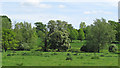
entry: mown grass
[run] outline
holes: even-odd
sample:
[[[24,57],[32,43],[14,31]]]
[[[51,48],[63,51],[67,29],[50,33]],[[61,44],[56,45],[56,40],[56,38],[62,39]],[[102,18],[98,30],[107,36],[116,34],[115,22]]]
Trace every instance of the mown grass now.
[[[118,66],[118,54],[106,52],[102,53],[88,53],[72,52],[47,52],[31,51],[15,51],[17,52],[10,51],[5,52],[7,53],[3,52],[2,56],[3,54],[2,59],[3,59],[2,61],[2,65],[5,66]],[[84,41],[82,42],[78,40],[74,40],[73,43],[69,43],[71,44],[71,48],[74,49],[80,49],[80,47],[86,42]],[[70,58],[71,60],[68,59],[67,61],[66,58]],[[8,56],[6,55],[10,54],[10,56]]]

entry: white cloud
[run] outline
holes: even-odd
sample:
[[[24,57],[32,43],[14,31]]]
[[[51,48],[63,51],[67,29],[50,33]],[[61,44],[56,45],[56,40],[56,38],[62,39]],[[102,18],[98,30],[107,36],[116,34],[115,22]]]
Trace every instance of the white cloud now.
[[[43,4],[39,4],[38,7],[43,8],[51,8],[52,6],[51,5]]]
[[[40,3],[44,1],[42,0],[26,0],[22,2],[21,3],[21,4],[23,7],[28,6],[32,6],[42,8],[51,8],[52,6],[51,5]]]
[[[58,7],[61,8],[65,8],[67,6],[63,5],[59,5]]]
[[[82,12],[85,14],[112,14],[112,12],[104,11],[100,10],[98,11],[88,11]]]

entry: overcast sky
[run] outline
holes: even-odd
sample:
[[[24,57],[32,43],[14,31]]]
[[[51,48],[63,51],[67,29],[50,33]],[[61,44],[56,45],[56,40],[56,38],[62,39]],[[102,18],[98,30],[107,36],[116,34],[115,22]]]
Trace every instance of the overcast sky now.
[[[23,0],[25,1],[17,0],[2,0],[0,3],[0,15],[6,15],[14,22],[26,21],[32,23],[33,27],[35,22],[39,22],[39,21],[44,23],[44,24],[48,23],[49,20],[62,20],[66,21],[70,24],[71,24],[76,28],[78,29],[81,22],[86,22],[87,25],[92,24],[93,22],[96,18],[100,19],[101,18],[105,18],[106,20],[110,20],[117,21],[118,19],[118,0],[100,0],[102,1],[96,0],[65,0],[43,0]]]

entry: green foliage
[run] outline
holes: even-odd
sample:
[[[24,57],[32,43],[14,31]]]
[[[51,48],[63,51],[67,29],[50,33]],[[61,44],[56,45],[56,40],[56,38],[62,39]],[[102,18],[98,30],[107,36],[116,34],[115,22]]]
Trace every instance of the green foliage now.
[[[47,43],[48,36],[48,32],[46,26],[46,25],[41,22],[37,22],[35,23],[36,27],[36,31],[38,38],[38,42],[37,43],[39,48],[41,46],[45,48],[42,50],[47,51],[48,45],[47,46],[48,41]],[[38,43],[39,43],[39,44],[38,45]]]
[[[67,29],[69,33],[69,37],[72,43],[72,40],[77,40],[78,38],[78,32],[76,28],[75,30],[71,24],[68,24],[67,27]]]
[[[14,31],[16,34],[15,38],[16,37],[15,39],[20,42],[17,44],[19,45],[18,49],[20,50],[25,49],[26,51],[26,47],[28,51],[29,50],[37,47],[37,40],[38,38],[36,33],[36,29],[34,28],[32,28],[31,24],[27,23],[29,22],[23,22],[25,23],[19,22],[21,23],[16,23],[15,26]],[[27,44],[27,45],[26,46],[26,44]],[[24,49],[24,47],[25,47],[25,48]]]
[[[113,53],[117,52],[118,48],[115,44],[111,44],[109,47],[109,52],[115,52]]]
[[[18,45],[17,46],[18,41],[15,40],[15,33],[10,29],[3,29],[2,34],[2,48],[6,50],[5,51],[8,49],[15,49]]]
[[[87,44],[87,48],[92,50],[96,52],[99,52],[101,48],[104,48],[106,44],[110,43],[115,40],[115,35],[116,31],[114,30],[113,29],[106,21],[106,20],[102,18],[101,20],[99,19],[97,19],[93,22],[95,23],[88,28],[87,41],[88,39]]]
[[[57,31],[55,31],[51,34],[50,35],[50,39],[49,37],[51,47],[50,45],[50,47],[54,49],[60,49],[58,48],[63,49],[61,48],[65,49],[63,48],[67,49],[64,47],[69,47],[69,40],[67,32],[64,32],[56,30]]]
[[[112,27],[113,29],[117,31],[116,34],[116,40],[119,41],[120,41],[120,23],[113,21],[109,20],[108,22]]]
[[[24,49],[24,50],[28,50],[29,52],[30,48],[31,47],[27,44],[29,43],[23,43],[22,45]]]
[[[40,35],[41,31],[40,33],[41,30],[44,34],[46,31],[46,25],[41,22],[37,22],[35,23],[36,27],[36,31],[38,35],[38,37],[42,37],[40,36],[41,34]]]
[[[85,22],[81,22],[80,25],[80,29],[84,29],[83,30],[87,27],[86,26]]]
[[[116,36],[116,40],[120,42],[120,23],[117,23],[116,32],[117,30]]]
[[[79,29],[79,34],[78,39],[82,41],[85,39],[85,35],[84,34],[83,29]]]
[[[48,23],[47,27],[49,28],[49,34],[50,34],[56,30],[57,23],[53,20],[50,20]]]
[[[2,20],[2,29],[11,29],[12,26],[11,19],[6,16],[0,16]]]
[[[67,30],[67,23],[64,21],[57,20],[56,22],[51,20],[52,21],[49,21],[48,25],[49,31],[50,29],[48,36],[49,34],[49,44],[51,49],[55,49],[64,50],[69,49],[67,48],[71,45],[69,45],[69,40],[68,35],[69,37]]]

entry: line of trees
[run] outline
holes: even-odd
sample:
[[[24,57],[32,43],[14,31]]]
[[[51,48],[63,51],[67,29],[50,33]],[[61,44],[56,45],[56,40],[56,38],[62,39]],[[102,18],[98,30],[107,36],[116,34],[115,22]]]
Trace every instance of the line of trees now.
[[[118,22],[110,21],[106,22],[106,20],[102,18],[103,19],[96,19],[92,25],[88,26],[86,26],[85,22],[81,22],[80,24],[80,28],[79,29],[75,29],[72,25],[73,24],[69,24],[65,21],[58,20],[54,21],[55,20],[50,20],[47,25],[42,23],[43,22],[38,22],[34,23],[35,25],[35,27],[32,27],[30,23],[26,22],[19,22],[14,24],[16,25],[12,26],[12,21],[6,16],[1,16],[0,18],[2,18],[2,49],[6,50],[5,51],[5,53],[8,49],[15,50],[25,50],[36,49],[40,48],[44,51],[48,51],[48,49],[57,49],[57,51],[65,51],[70,48],[70,42],[72,42],[72,40],[81,40],[79,41],[87,40],[86,46],[87,51],[95,51],[100,52],[98,51],[102,48],[104,48],[105,44],[112,43],[110,42],[116,41],[120,41],[120,24]],[[15,28],[12,28],[13,27]]]

